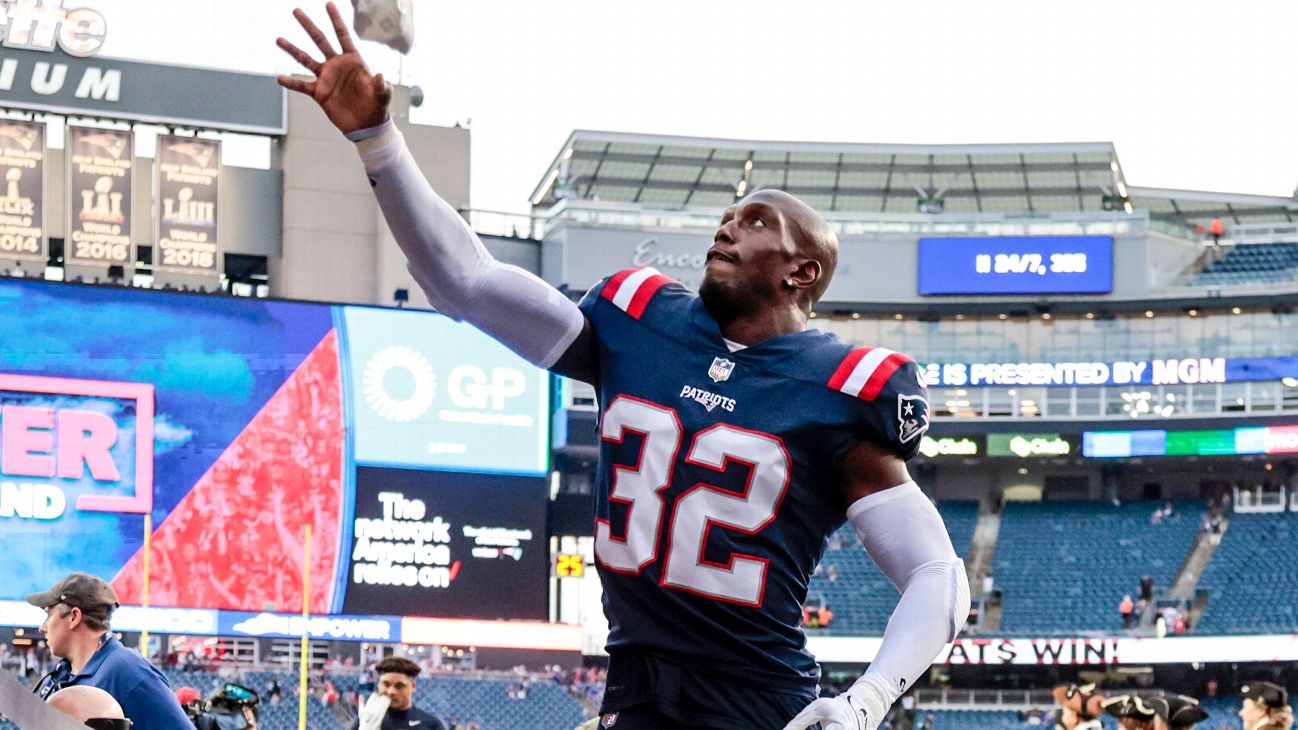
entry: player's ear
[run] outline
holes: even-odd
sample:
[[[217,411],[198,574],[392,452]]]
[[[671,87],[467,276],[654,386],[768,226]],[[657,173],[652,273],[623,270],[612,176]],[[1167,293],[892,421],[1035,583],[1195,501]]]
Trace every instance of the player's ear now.
[[[823,269],[819,261],[812,259],[795,260],[795,268],[786,276],[785,281],[789,282],[792,288],[801,289],[811,288],[815,286],[823,274]]]

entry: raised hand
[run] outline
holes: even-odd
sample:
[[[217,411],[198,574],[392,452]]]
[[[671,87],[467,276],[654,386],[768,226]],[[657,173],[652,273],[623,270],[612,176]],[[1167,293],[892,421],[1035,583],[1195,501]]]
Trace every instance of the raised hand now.
[[[381,124],[387,119],[392,94],[390,86],[383,80],[382,74],[372,74],[354,45],[350,34],[335,4],[329,1],[326,6],[342,53],[335,51],[325,35],[300,7],[292,11],[295,17],[323,55],[324,61],[318,61],[283,37],[277,38],[277,45],[315,76],[314,81],[286,76],[278,76],[277,81],[282,87],[312,97],[333,124],[344,134]]]

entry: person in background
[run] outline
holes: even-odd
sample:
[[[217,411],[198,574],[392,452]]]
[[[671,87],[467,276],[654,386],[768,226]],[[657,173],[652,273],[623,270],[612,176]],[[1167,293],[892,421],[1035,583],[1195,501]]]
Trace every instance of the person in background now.
[[[1241,688],[1242,706],[1238,714],[1242,721],[1244,730],[1290,730],[1294,724],[1294,715],[1290,705],[1287,691],[1282,687],[1271,682],[1259,681],[1246,684]]]
[[[50,651],[63,661],[37,685],[36,692],[46,701],[59,690],[69,686],[85,685],[103,689],[119,703],[136,730],[171,730],[188,727],[190,723],[160,671],[137,652],[124,646],[110,631],[109,622],[112,613],[118,606],[116,594],[110,585],[98,577],[83,573],[72,573],[54,585],[50,590],[26,596],[27,603],[46,610],[46,618],[39,629],[48,642]]]
[[[1054,687],[1053,695],[1059,707],[1055,721],[1055,727],[1059,730],[1103,730],[1103,724],[1098,718],[1104,711],[1103,706],[1107,698],[1096,693],[1096,684],[1081,685],[1066,684]]]
[[[351,724],[351,730],[408,730],[416,725],[422,730],[446,730],[444,723],[437,717],[414,706],[413,701],[417,677],[421,670],[415,662],[401,657],[388,657],[375,664],[374,671],[378,678],[377,692],[371,695],[361,708],[359,715]]]
[[[1117,718],[1119,730],[1154,730],[1155,712],[1154,708],[1148,705],[1144,699],[1137,695],[1129,694],[1110,698],[1103,703],[1103,708],[1106,713]]]
[[[1149,705],[1155,710],[1154,730],[1185,730],[1208,718],[1209,714],[1199,706],[1199,702],[1193,698],[1181,695],[1168,695],[1149,700]]]
[[[121,706],[109,693],[100,688],[87,685],[74,685],[55,692],[48,700],[49,705],[79,722],[85,723],[96,720],[125,720],[125,715]]]

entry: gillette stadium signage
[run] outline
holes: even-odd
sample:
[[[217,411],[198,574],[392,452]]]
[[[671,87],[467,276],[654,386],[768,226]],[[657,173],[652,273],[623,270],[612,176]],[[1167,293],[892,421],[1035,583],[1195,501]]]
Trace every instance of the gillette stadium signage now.
[[[109,30],[104,16],[90,8],[64,8],[62,0],[0,0],[0,43],[5,48],[0,64],[0,108],[22,109],[71,115],[89,115],[154,123],[278,135],[286,132],[286,95],[271,76],[162,65],[97,57]]]
[[[1271,381],[1298,376],[1298,357],[1246,358],[1218,358],[1191,357],[1127,361],[927,363],[924,367],[925,380],[930,387],[971,387],[1159,385],[1211,384],[1252,381]]]

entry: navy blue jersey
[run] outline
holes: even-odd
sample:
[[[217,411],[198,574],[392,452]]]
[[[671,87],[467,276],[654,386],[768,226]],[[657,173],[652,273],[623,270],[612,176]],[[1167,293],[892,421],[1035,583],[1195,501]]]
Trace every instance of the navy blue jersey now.
[[[697,295],[648,267],[624,271],[597,284],[579,305],[596,333],[601,445],[596,508],[596,555],[611,632],[607,649],[643,651],[741,683],[812,696],[820,674],[799,625],[808,584],[831,533],[843,524],[845,509],[836,462],[861,441],[875,442],[908,459],[915,453],[928,423],[926,393],[918,367],[910,358],[883,348],[854,348],[817,329],[786,335],[732,353]]]

